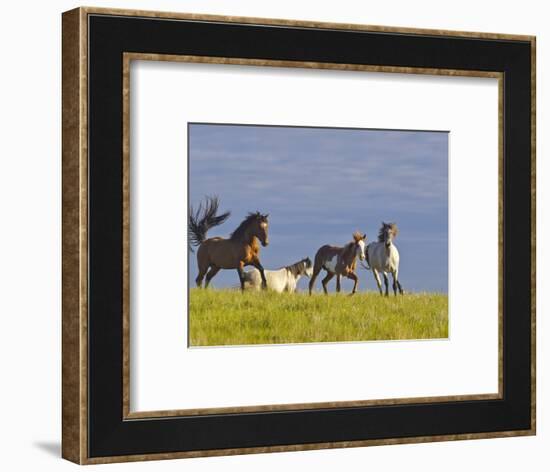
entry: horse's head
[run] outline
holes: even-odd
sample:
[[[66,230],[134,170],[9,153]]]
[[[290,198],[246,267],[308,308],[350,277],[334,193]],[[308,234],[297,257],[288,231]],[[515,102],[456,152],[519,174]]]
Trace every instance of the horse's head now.
[[[365,260],[365,244],[366,238],[367,240],[366,234],[361,234],[361,233],[357,231],[353,233],[353,237],[355,246],[355,255],[361,260]]]
[[[262,214],[256,211],[255,216],[253,223],[253,234],[259,239],[261,243],[264,247],[268,246],[269,242],[268,233],[268,214]]]
[[[395,223],[388,223],[382,222],[382,226],[379,233],[379,241],[384,243],[388,249],[391,245],[394,239],[398,233],[398,229]]]
[[[313,273],[313,265],[311,259],[308,257],[301,261],[303,264],[304,272],[302,273],[310,279]]]

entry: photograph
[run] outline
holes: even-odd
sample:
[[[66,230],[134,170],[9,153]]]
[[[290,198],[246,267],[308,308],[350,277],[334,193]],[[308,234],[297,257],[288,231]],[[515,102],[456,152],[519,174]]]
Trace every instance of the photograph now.
[[[189,467],[258,470],[352,468],[355,464],[414,466],[428,472],[448,465],[458,471],[490,455],[503,472],[525,467],[542,471],[549,437],[538,426],[550,417],[537,407],[537,398],[548,396],[536,364],[549,356],[536,319],[544,297],[544,261],[535,243],[545,240],[544,202],[535,183],[549,174],[545,159],[537,163],[537,128],[547,129],[539,110],[550,103],[537,93],[537,74],[547,72],[549,61],[539,52],[547,31],[542,8],[529,2],[519,10],[494,2],[444,11],[436,4],[348,5],[307,5],[240,1],[234,6],[157,4],[81,7],[58,2],[38,5],[29,17],[33,34],[24,34],[8,8],[7,37],[19,38],[7,52],[16,74],[5,74],[10,123],[22,122],[21,132],[7,132],[6,203],[15,205],[6,248],[9,283],[21,279],[21,289],[6,290],[9,326],[4,358],[23,361],[7,364],[17,388],[7,389],[9,443],[7,463],[55,470],[80,465],[120,463],[121,471],[151,460],[168,469],[186,463]],[[33,417],[21,419],[32,395]],[[11,333],[30,334],[30,344]]]
[[[188,333],[188,347],[440,339],[448,337],[448,308],[449,132],[445,130],[402,130],[212,123],[188,123],[188,281]]]

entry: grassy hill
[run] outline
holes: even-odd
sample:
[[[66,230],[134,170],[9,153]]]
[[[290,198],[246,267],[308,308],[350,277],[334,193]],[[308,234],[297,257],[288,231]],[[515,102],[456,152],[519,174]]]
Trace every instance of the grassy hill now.
[[[418,293],[395,297],[382,297],[376,292],[360,292],[351,297],[344,293],[338,294],[332,293],[328,296],[317,293],[312,296],[302,293],[248,292],[242,293],[238,290],[202,290],[194,288],[190,290],[190,346],[197,346],[330,342],[448,338],[448,299],[447,294]]]

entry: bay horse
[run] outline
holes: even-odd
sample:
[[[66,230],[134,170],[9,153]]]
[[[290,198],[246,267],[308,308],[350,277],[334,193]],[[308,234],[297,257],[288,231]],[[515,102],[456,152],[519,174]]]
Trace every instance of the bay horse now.
[[[379,272],[383,274],[385,286],[385,296],[388,296],[388,278],[387,273],[391,273],[393,280],[392,288],[395,296],[398,290],[402,296],[403,290],[398,278],[399,266],[399,253],[397,247],[392,243],[398,233],[398,229],[396,223],[387,223],[383,222],[379,232],[378,241],[368,244],[366,252],[367,262],[374,275],[380,294],[383,295]]]
[[[356,259],[365,260],[365,245],[366,235],[358,232],[353,232],[353,240],[343,247],[327,245],[322,246],[315,255],[313,272],[309,284],[309,294],[311,295],[316,279],[322,268],[328,273],[322,282],[324,293],[328,295],[327,284],[336,274],[337,278],[336,291],[340,293],[341,287],[341,276],[344,276],[354,281],[354,285],[350,295],[356,293],[358,282],[358,278],[355,273],[356,265]]]
[[[204,277],[206,276],[206,289],[213,277],[222,269],[237,269],[242,290],[244,290],[244,267],[250,265],[259,270],[262,281],[262,288],[267,288],[267,283],[263,267],[260,262],[259,257],[260,248],[257,240],[265,247],[269,244],[268,235],[268,215],[257,212],[248,214],[236,229],[231,234],[229,238],[215,237],[206,239],[206,235],[209,229],[222,223],[229,217],[230,211],[217,216],[219,201],[217,197],[207,197],[204,207],[200,205],[195,213],[191,207],[188,227],[190,244],[198,247],[197,253],[198,275],[196,279],[196,284],[200,289]]]
[[[310,277],[312,274],[312,262],[309,257],[301,260],[293,264],[289,265],[277,270],[265,270],[265,274],[269,285],[269,289],[279,293],[286,292],[295,293],[298,281],[303,276]],[[245,283],[245,287],[258,290],[261,285],[261,277],[260,273],[257,269],[253,269],[244,273]]]

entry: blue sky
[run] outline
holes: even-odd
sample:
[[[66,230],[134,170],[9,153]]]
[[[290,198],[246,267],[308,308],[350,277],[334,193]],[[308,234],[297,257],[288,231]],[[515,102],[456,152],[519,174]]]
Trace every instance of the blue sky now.
[[[325,244],[343,245],[351,240],[352,231],[359,230],[366,233],[369,241],[376,240],[381,221],[396,222],[400,231],[395,243],[400,252],[400,280],[405,290],[448,292],[448,133],[444,132],[226,125],[190,124],[189,128],[190,202],[195,208],[205,195],[219,195],[221,211],[231,210],[231,217],[222,225],[211,230],[208,235],[227,237],[250,210],[270,214],[270,246],[261,249],[261,261],[266,269],[279,268],[309,256],[312,260],[318,248]],[[238,286],[238,274],[231,269],[220,272],[212,281],[212,287]],[[376,290],[376,285],[372,273],[358,268],[360,290]],[[193,286],[197,271],[195,254],[190,254],[190,282]],[[299,287],[304,290],[308,283],[306,279],[300,281]],[[352,286],[351,280],[342,284],[346,291]]]

